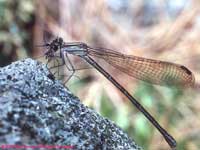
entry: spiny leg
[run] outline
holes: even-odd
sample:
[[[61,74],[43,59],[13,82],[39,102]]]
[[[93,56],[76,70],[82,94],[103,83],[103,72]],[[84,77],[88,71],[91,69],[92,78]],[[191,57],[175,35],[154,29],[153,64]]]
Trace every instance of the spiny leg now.
[[[52,60],[50,57],[50,60],[49,58],[46,64],[46,66],[50,71],[54,75],[57,73],[59,77],[63,77],[67,76],[68,77],[66,81],[64,81],[64,85],[65,84],[70,80],[73,75],[74,75],[75,71],[74,67],[71,62],[67,55],[68,54],[62,53],[60,53],[60,56],[54,56]],[[69,76],[65,75],[60,75],[59,67],[63,66],[65,65],[68,70],[72,72]],[[48,64],[53,60],[55,60],[54,63],[54,65],[50,67],[48,67]],[[57,71],[54,72],[50,70],[55,69],[53,68],[57,68]],[[69,66],[67,64],[65,58],[67,59]],[[61,60],[61,64],[60,65],[59,59]],[[56,61],[58,65],[55,64],[55,61]]]
[[[72,73],[68,76],[66,75],[59,75],[64,77],[65,76],[69,77],[64,81],[64,86],[73,76],[79,79],[80,81],[80,78],[78,76],[74,75],[77,70],[79,71],[82,70],[88,69],[92,69],[92,67],[80,68],[75,68],[72,62],[68,56],[66,52],[64,56],[63,54],[62,60],[63,58],[64,63],[68,70],[69,71]],[[65,57],[67,61],[69,65],[68,67],[65,60],[65,59]]]
[[[68,77],[64,82],[64,85],[69,81],[74,74],[75,73],[75,69],[72,63],[67,54],[66,52],[65,57],[64,56],[63,58],[64,62],[65,60],[65,58],[66,58],[69,64],[69,68],[66,64],[65,62],[65,65],[70,72],[71,70],[71,73]],[[70,67],[71,67],[71,68],[70,69]]]
[[[60,78],[61,79],[65,77],[66,77],[68,78],[64,81],[64,85],[66,85],[66,84],[72,77],[73,76],[79,79],[81,79],[78,76],[74,75],[76,70],[92,69],[91,68],[93,67],[81,68],[75,68],[71,61],[66,53],[61,53],[61,55],[59,56],[54,56],[54,58],[52,59],[48,59],[46,66],[47,66],[47,67],[54,76],[55,76],[56,73]],[[67,70],[71,72],[70,75],[61,75],[59,69],[62,66],[66,65],[64,66],[66,66]],[[55,60],[54,63],[54,65],[50,67],[48,67],[48,64],[53,60]],[[57,71],[54,72],[52,71],[51,70],[57,67]],[[55,64],[55,61],[56,61],[58,65]],[[59,58],[61,60],[61,64],[59,60]],[[67,64],[68,62],[68,66]]]
[[[54,62],[54,66],[52,67],[50,66],[49,68],[49,64],[53,59],[50,58],[47,60],[46,67],[49,71],[51,73],[54,75],[57,73],[50,70],[54,69],[52,68],[55,68],[55,60]],[[57,59],[56,58],[56,60],[57,60]],[[56,65],[56,67],[57,67],[57,66]]]
[[[54,56],[54,59],[52,60],[55,60],[54,62],[54,65],[48,68],[49,70],[53,70],[51,69],[57,68],[57,71],[56,71],[52,74],[56,75],[54,74],[58,73],[58,76],[60,76],[60,73],[59,68],[65,65],[65,63],[64,59],[59,56]],[[69,71],[71,69],[67,66],[66,66]],[[62,61],[60,65],[59,59],[62,59],[60,60]],[[56,66],[55,61],[57,62],[57,64]],[[50,62],[50,61],[49,60],[49,62]],[[48,65],[48,64],[47,63],[47,65]]]
[[[94,67],[89,67],[75,68],[72,63],[68,56],[66,57],[68,62],[69,62],[70,67],[67,66],[65,60],[64,56],[62,55],[60,56],[53,56],[55,57],[53,58],[57,58],[62,60],[62,62],[60,65],[59,62],[57,59],[56,60],[59,65],[55,65],[49,68],[49,69],[53,69],[57,67],[60,67],[65,65],[67,69],[67,70],[71,71],[75,71],[78,70],[79,71],[80,70],[91,69]]]

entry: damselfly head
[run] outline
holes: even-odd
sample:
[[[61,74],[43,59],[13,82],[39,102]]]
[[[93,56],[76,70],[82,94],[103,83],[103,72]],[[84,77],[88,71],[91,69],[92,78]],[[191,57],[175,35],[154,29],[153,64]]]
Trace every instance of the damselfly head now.
[[[59,37],[55,39],[50,43],[50,48],[49,49],[55,52],[57,51],[62,47],[63,43],[64,43],[62,38]]]
[[[50,58],[54,57],[56,52],[61,49],[61,48],[64,43],[62,38],[58,37],[56,38],[50,43],[45,44],[45,46],[47,50],[45,53],[46,58]]]

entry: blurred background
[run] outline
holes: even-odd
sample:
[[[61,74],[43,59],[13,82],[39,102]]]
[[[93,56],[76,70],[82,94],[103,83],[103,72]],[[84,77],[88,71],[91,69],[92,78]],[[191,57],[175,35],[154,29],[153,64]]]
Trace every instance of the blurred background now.
[[[34,58],[44,54],[45,49],[37,46],[49,41],[53,37],[59,36],[63,37],[66,42],[81,41],[95,47],[103,47],[111,49],[127,54],[168,61],[184,65],[188,67],[194,74],[196,79],[196,85],[199,85],[200,79],[200,2],[197,0],[109,0],[97,0],[93,1],[89,0],[19,0],[0,0],[0,67],[6,66],[14,61],[28,57]],[[200,94],[198,88],[188,89],[177,89],[152,85],[143,82],[130,77],[108,65],[104,62],[100,61],[98,62],[110,72],[135,98],[139,100],[142,104],[170,134],[174,136],[178,143],[178,150],[200,150]],[[106,79],[94,69],[83,69],[76,72],[76,76],[71,78],[67,85],[70,90],[81,99],[84,104],[96,110],[99,114],[112,120],[126,132],[131,137],[146,150],[167,150],[169,147],[161,135],[137,109]],[[82,60],[76,57],[72,57],[73,62],[77,68],[88,68],[89,66]],[[46,63],[44,58],[39,60]]]

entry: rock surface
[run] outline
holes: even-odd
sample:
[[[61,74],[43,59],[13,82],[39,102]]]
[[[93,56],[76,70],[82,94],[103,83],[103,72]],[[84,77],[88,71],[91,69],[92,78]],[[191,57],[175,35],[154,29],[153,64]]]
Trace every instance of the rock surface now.
[[[69,145],[74,146],[74,149],[91,150],[134,150],[142,149],[133,142],[123,131],[112,122],[104,118],[92,110],[81,104],[78,98],[72,95],[59,81],[55,80],[46,67],[38,62],[31,59],[24,59],[26,60],[19,61],[0,69],[0,113],[1,111],[0,120],[0,145],[6,144],[29,145]]]

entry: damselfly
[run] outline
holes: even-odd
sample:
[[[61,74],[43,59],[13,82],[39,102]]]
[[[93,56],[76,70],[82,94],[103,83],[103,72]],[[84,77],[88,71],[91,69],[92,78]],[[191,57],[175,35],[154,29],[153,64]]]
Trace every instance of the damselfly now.
[[[61,59],[62,63],[61,65],[65,65],[72,71],[72,75],[74,74],[75,70],[68,56],[68,54],[79,56],[105,76],[108,80],[126,96],[138,110],[142,112],[146,117],[159,131],[162,134],[166,141],[172,149],[176,149],[176,142],[174,138],[163,128],[160,125],[146,110],[126,89],[122,86],[106,71],[93,59],[98,58],[105,60],[109,64],[123,72],[138,79],[154,84],[171,86],[186,87],[190,87],[194,85],[195,79],[193,73],[188,69],[185,66],[169,62],[150,59],[134,56],[123,54],[109,49],[103,48],[93,48],[89,46],[84,43],[79,42],[71,43],[65,43],[62,38],[58,37],[51,42],[44,45],[47,49],[45,53],[46,58],[49,62],[54,59],[57,58]]]

